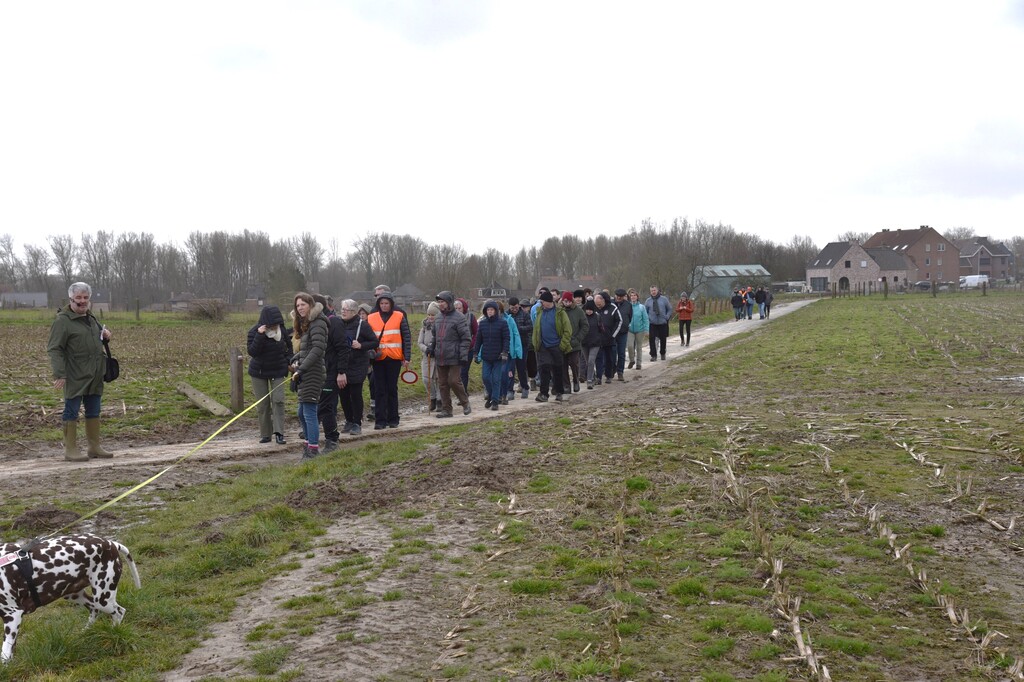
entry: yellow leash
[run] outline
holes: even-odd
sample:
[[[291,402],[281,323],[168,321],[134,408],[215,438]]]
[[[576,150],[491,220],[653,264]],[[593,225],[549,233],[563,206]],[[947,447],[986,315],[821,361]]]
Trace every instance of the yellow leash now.
[[[173,462],[155,475],[133,487],[63,527],[46,535],[36,538],[33,544],[43,541],[51,537],[61,534],[68,529],[94,516],[154,482],[170,470],[194,454],[217,436],[229,426],[252,409],[268,398],[279,388],[285,385],[282,381],[258,400],[225,423],[208,437],[190,451]]]

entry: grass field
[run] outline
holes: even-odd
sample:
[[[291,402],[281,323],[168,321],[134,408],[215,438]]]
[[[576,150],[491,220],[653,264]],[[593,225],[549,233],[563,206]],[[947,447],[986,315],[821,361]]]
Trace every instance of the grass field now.
[[[0,680],[156,679],[179,666],[182,655],[264,584],[309,570],[300,583],[238,623],[241,670],[209,679],[534,679],[823,680],[826,665],[834,680],[1019,680],[1024,650],[1024,545],[1017,522],[1023,493],[1024,310],[1013,295],[828,299],[678,361],[670,381],[627,394],[602,393],[591,402],[349,449],[307,464],[258,468],[231,464],[231,477],[147,496],[112,511],[106,522],[135,553],[143,572],[143,590],[124,588],[125,623],[85,630],[82,610],[53,606],[26,618],[14,663],[0,671]],[[213,330],[167,321],[159,350],[140,351],[146,331],[126,321],[107,321],[120,333],[123,363],[160,367],[164,381],[185,377],[226,402],[226,377],[202,379],[252,323],[239,320]],[[187,420],[190,410],[159,391],[157,378],[124,388],[128,414],[114,432],[149,427],[152,411],[164,409],[163,420]],[[36,373],[4,372],[19,379],[4,389],[4,410],[36,410],[55,401],[30,385],[49,373],[35,352]],[[7,363],[29,357],[21,346],[42,324],[25,318],[1,341]],[[13,495],[0,502],[0,522],[6,526],[34,502]],[[81,503],[70,489],[66,504],[78,512]]]

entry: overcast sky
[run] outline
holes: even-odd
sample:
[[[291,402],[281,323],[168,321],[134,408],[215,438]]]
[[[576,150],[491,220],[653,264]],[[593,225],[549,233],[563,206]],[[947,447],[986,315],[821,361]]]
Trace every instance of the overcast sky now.
[[[346,244],[369,230],[413,234],[432,244],[460,242],[469,252],[537,245],[550,235],[618,235],[644,220],[701,219],[781,242],[807,235],[821,246],[847,230],[966,226],[1000,239],[1024,233],[1024,1],[812,2],[438,0],[25,2],[0,3],[0,234],[12,233],[20,244],[101,229],[155,233],[159,242],[182,241],[191,230],[263,230],[275,238],[310,231]]]

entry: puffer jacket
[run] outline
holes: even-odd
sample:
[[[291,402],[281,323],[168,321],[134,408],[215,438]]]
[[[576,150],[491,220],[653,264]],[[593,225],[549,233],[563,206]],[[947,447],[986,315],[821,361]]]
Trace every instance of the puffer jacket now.
[[[510,345],[510,341],[508,325],[499,312],[498,305],[494,301],[488,300],[483,307],[485,316],[479,321],[473,353],[475,357],[491,362],[499,361],[502,354],[508,357]],[[487,309],[493,309],[496,314],[492,317],[487,317]]]
[[[672,312],[670,303],[665,296],[660,293],[656,296],[648,297],[644,305],[650,324],[667,324],[671,317]]]
[[[520,359],[524,358],[524,350],[518,327],[514,318],[509,313],[502,316],[508,326],[510,335],[509,356],[512,359]]]
[[[65,399],[88,395],[102,395],[104,385],[103,378],[106,366],[106,359],[101,339],[102,325],[90,312],[80,315],[72,311],[69,303],[57,315],[51,327],[47,348],[53,376],[65,379],[64,392]]]
[[[434,327],[434,336],[429,353],[434,356],[439,367],[446,366],[459,365],[468,361],[469,357],[471,338],[468,321],[465,315],[451,308],[447,313],[442,313],[435,318]]]
[[[354,384],[364,382],[368,373],[369,361],[368,352],[376,349],[379,343],[378,338],[370,326],[357,315],[346,321],[342,318],[342,322],[346,341],[351,351],[346,358],[338,362],[338,374],[345,374],[348,382]],[[352,340],[358,340],[361,345],[361,349],[351,349]]]
[[[326,377],[325,355],[328,343],[329,323],[323,312],[323,305],[317,302],[311,307],[307,317],[309,325],[307,330],[300,338],[299,351],[292,357],[291,364],[295,366],[300,380],[297,399],[301,402],[318,403]],[[300,329],[295,311],[291,312],[294,330]]]
[[[582,342],[589,329],[589,324],[585,312],[581,306],[574,304],[571,308],[567,307],[563,307],[567,315],[572,326],[572,333],[570,341],[572,350],[577,351],[582,350]]]
[[[337,390],[337,379],[339,372],[339,366],[343,365],[347,367],[349,363],[348,358],[352,351],[346,332],[344,322],[340,316],[327,317],[329,328],[327,346],[325,352],[325,366],[326,374],[324,387]]]
[[[520,337],[525,347],[525,351],[533,350],[532,342],[533,324],[532,317],[530,311],[527,307],[520,306],[519,311],[511,316],[515,322],[519,332]]]
[[[632,305],[633,315],[629,325],[629,332],[635,333],[645,332],[649,332],[650,326],[650,320],[648,316],[648,312],[645,305],[638,302]]]
[[[604,334],[602,325],[600,323],[600,319],[595,311],[592,315],[587,316],[588,330],[582,341],[582,347],[600,347],[605,344],[603,338]]]
[[[559,349],[563,354],[571,352],[571,340],[572,332],[571,325],[564,309],[557,307],[545,310],[542,306],[538,311],[533,333],[534,335],[533,341],[534,347],[540,349],[544,347],[543,340],[542,325],[546,316],[554,314],[555,332],[559,339]]]
[[[259,321],[249,331],[247,337],[247,351],[250,357],[248,373],[251,377],[265,379],[282,378],[287,375],[289,361],[292,355],[291,348],[291,335],[289,330],[285,328],[283,315],[277,306],[268,305],[261,310]],[[283,336],[279,342],[258,331],[259,327],[263,326],[280,325]]]

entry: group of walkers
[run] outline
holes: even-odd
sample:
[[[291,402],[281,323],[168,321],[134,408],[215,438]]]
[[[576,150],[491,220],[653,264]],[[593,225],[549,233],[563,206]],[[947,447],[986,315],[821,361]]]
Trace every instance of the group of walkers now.
[[[453,396],[465,416],[471,413],[468,385],[470,364],[480,363],[486,409],[495,411],[513,399],[527,399],[533,389],[537,402],[562,401],[570,394],[624,379],[626,369],[641,370],[645,353],[651,362],[664,361],[671,317],[677,316],[681,345],[689,346],[694,305],[684,291],[674,308],[656,285],[642,304],[636,289],[560,291],[541,288],[533,303],[510,296],[506,301],[487,300],[478,321],[466,300],[444,290],[428,306],[416,343],[422,353],[421,372],[431,411],[438,418],[453,417]],[[296,394],[304,459],[337,449],[342,434],[361,435],[364,413],[363,386],[369,382],[370,406],[368,416],[376,430],[399,427],[398,381],[409,369],[413,348],[408,316],[395,302],[388,286],[377,286],[373,307],[346,298],[335,311],[333,297],[301,292],[295,295],[288,325],[279,307],[267,304],[247,336],[248,370],[256,399],[260,442],[285,444],[285,385]],[[64,456],[70,461],[113,456],[99,445],[99,417],[106,357],[102,346],[112,335],[90,312],[91,287],[81,281],[69,287],[69,304],[62,308],[52,326],[48,346],[55,387],[64,390]],[[83,454],[77,448],[77,422],[84,402],[88,450]],[[344,419],[339,429],[339,404]]]
[[[684,292],[674,307],[655,285],[644,303],[635,289],[593,292],[585,289],[565,293],[541,288],[534,302],[487,300],[478,317],[469,311],[468,301],[442,290],[429,305],[415,341],[421,353],[420,377],[425,386],[431,414],[443,419],[452,417],[457,407],[465,416],[472,412],[468,390],[469,368],[473,362],[480,364],[485,409],[496,411],[516,398],[527,399],[533,390],[537,402],[564,401],[567,395],[624,378],[625,369],[641,370],[645,353],[652,362],[665,359],[670,319],[678,317],[681,345],[689,345],[694,304]],[[259,405],[260,441],[283,443],[284,395],[277,387],[291,371],[291,386],[298,396],[304,458],[335,450],[342,434],[362,434],[363,382],[370,381],[370,414],[376,430],[399,427],[398,380],[409,368],[412,342],[408,319],[385,285],[379,285],[374,306],[344,300],[337,316],[331,298],[301,293],[295,297],[291,329],[285,328],[282,313],[274,306],[264,307],[258,324],[249,331],[250,373],[256,398],[270,397]],[[338,429],[337,408],[340,402],[345,422]]]
[[[753,320],[753,312],[756,306],[759,313],[759,319],[769,319],[771,307],[774,296],[772,292],[760,286],[755,290],[750,286],[743,288],[735,289],[731,298],[735,321],[746,319]]]

